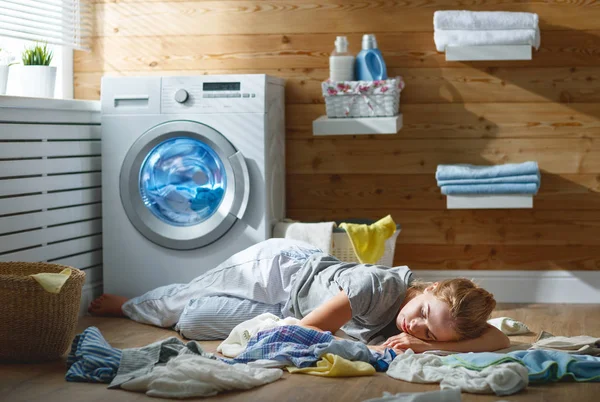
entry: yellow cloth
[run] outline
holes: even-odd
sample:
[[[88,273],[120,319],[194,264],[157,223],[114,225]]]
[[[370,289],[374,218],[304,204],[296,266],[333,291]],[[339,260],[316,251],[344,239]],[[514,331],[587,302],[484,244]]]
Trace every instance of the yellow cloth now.
[[[300,373],[330,377],[348,377],[374,375],[376,371],[372,365],[368,363],[360,361],[350,361],[342,357],[327,352],[317,363],[317,367],[296,368],[298,367],[287,367],[287,370],[291,373]]]
[[[58,273],[42,273],[38,274],[30,275],[32,277],[47,291],[55,294],[59,293],[62,287],[70,276],[71,274],[71,269],[67,268]]]
[[[344,229],[348,235],[354,250],[358,258],[360,263],[375,263],[383,256],[385,249],[385,241],[393,235],[396,229],[396,225],[391,216],[389,215],[370,225],[362,224],[342,223],[338,226]]]

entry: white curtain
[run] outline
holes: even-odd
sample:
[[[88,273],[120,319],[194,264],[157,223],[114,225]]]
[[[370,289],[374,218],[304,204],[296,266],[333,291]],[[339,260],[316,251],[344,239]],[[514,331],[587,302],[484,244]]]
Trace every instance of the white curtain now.
[[[0,36],[50,43],[75,49],[89,51],[93,27],[93,7],[90,0],[0,0]]]

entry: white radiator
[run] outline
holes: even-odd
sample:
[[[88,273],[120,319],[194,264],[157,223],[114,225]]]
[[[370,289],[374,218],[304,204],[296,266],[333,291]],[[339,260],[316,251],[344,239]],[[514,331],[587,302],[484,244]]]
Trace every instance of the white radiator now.
[[[0,261],[45,261],[68,265],[85,270],[86,278],[82,300],[82,314],[90,298],[101,292],[102,280],[102,259],[100,111],[99,102],[32,99],[0,96]]]

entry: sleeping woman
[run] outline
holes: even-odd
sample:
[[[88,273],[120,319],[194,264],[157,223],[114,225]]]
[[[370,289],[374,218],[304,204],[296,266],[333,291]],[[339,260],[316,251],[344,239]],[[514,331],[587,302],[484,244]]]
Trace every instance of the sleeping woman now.
[[[94,315],[123,316],[142,323],[175,329],[185,338],[199,340],[224,340],[235,326],[260,314],[268,312],[283,318],[292,316],[300,319],[300,325],[333,333],[342,330],[346,335],[369,345],[373,349],[392,348],[398,352],[410,348],[417,353],[429,350],[446,350],[460,352],[493,351],[510,346],[508,338],[501,331],[486,323],[496,303],[492,295],[469,280],[460,278],[431,283],[415,281],[408,266],[389,267],[367,264],[342,262],[307,243],[288,239],[269,239],[241,251],[214,268],[186,284],[174,284],[160,287],[129,300],[120,296],[105,294],[90,303],[89,312]]]

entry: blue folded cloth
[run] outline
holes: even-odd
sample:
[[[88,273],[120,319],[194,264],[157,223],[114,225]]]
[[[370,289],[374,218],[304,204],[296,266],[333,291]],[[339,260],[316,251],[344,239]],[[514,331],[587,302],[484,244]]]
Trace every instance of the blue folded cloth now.
[[[501,183],[497,184],[480,184],[458,185],[447,185],[441,187],[441,193],[445,195],[453,195],[486,194],[490,195],[497,194],[529,194],[533,195],[537,193],[538,185],[534,183]]]
[[[481,166],[465,164],[441,165],[437,165],[436,178],[438,181],[445,180],[478,179],[486,179],[502,177],[507,177],[529,175],[539,175],[539,168],[537,162],[532,161],[516,164],[507,164],[491,166]]]
[[[497,177],[493,178],[483,179],[461,179],[439,180],[437,182],[438,186],[442,187],[448,185],[459,185],[482,184],[523,183],[536,183],[539,188],[540,179],[540,175],[521,175],[519,176]]]
[[[564,352],[544,350],[522,350],[504,354],[488,352],[478,353],[465,353],[446,356],[442,358],[443,365],[458,366],[480,371],[489,366],[510,362],[517,362],[524,365],[528,370],[529,381],[539,383],[557,381],[565,379],[572,379],[578,382],[590,381],[595,382],[600,381],[600,358],[587,355],[574,355]]]

